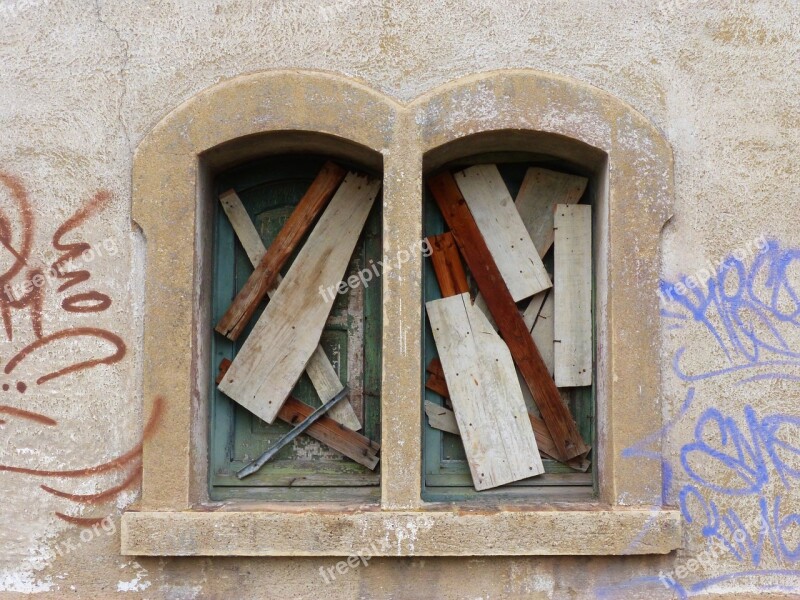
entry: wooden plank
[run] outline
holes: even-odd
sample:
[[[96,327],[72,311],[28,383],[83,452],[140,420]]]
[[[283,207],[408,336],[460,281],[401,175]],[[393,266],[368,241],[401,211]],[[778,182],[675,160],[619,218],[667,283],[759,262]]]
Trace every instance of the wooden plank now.
[[[241,200],[235,190],[231,189],[220,194],[219,199],[221,205],[232,226],[237,238],[245,251],[251,264],[255,267],[260,263],[266,251],[264,244],[258,232]],[[274,285],[273,289],[268,291],[274,291]]]
[[[426,368],[426,371],[431,374],[435,374],[444,377],[444,372],[442,367],[441,362],[438,358],[433,358],[430,362]]]
[[[460,435],[456,418],[453,411],[429,401],[425,401],[424,406],[430,427],[451,433],[456,435]]]
[[[440,395],[445,396],[446,388],[446,382],[443,376],[436,373],[430,373],[426,381],[426,388],[431,390]]]
[[[556,283],[554,295],[555,308],[554,323],[554,372],[556,385],[560,387],[588,386],[592,383],[593,342],[592,337],[592,272],[591,205],[558,205],[555,215],[555,242],[554,267]]]
[[[544,363],[552,378],[554,372],[554,298],[555,294],[554,290],[549,290],[544,297],[539,310],[531,326],[531,334],[535,344],[541,355]],[[527,312],[522,314],[527,326],[532,317]]]
[[[220,195],[220,202],[243,248],[254,267],[259,264],[266,250],[260,236],[240,199],[234,190],[229,190]],[[318,345],[306,366],[306,372],[323,404],[331,399],[343,389],[343,384],[323,349]],[[348,398],[344,399],[327,411],[327,415],[357,432],[361,427],[360,421]],[[279,274],[267,294],[271,298],[282,280]]]
[[[547,299],[550,298],[552,303],[552,289],[538,293],[533,297],[525,310],[522,314],[523,320],[527,328],[531,331],[532,335]],[[545,325],[540,325],[540,331],[533,338],[536,346],[540,353],[550,375],[552,376],[553,372],[552,309],[550,309],[551,313],[550,324],[551,336],[549,342],[542,336],[542,330],[546,330]],[[523,385],[523,393],[526,404],[530,409],[535,403],[532,396],[524,383],[524,379],[519,371],[518,374],[519,378]]]
[[[497,167],[491,164],[474,166],[456,173],[455,179],[504,281],[515,301],[520,301],[552,286],[549,276],[517,210]]]
[[[563,461],[588,452],[589,448],[584,442],[568,409],[562,401],[557,388],[542,359],[508,289],[453,177],[449,172],[445,171],[426,180],[430,190],[453,234],[464,258],[485,299],[492,315],[500,328],[500,332],[528,386],[550,433],[557,451],[556,458]]]
[[[443,298],[470,292],[466,276],[457,247],[451,233],[448,232],[427,238],[432,250],[430,257]]]
[[[380,444],[346,427],[330,417],[325,415],[309,427],[304,433],[360,464],[374,470],[379,461]],[[296,425],[313,412],[314,408],[290,396],[279,411],[277,417],[281,420],[291,425]],[[232,363],[229,359],[223,359],[219,366],[219,372],[216,380],[218,385],[221,382]]]
[[[305,370],[322,403],[325,403],[341,391],[343,385],[332,364],[321,346],[317,345],[308,362]],[[328,413],[331,418],[356,431],[362,428],[358,416],[347,398],[331,408]]]
[[[526,173],[515,201],[516,208],[535,246],[540,257],[544,257],[553,244],[554,209],[557,204],[574,204],[580,201],[588,182],[587,178],[540,168],[532,167]]]
[[[455,415],[451,410],[426,401],[425,410],[431,427],[460,436]],[[541,457],[553,459],[555,450],[545,424],[541,419],[529,413],[528,416],[535,433]],[[569,460],[564,464],[576,471],[587,472],[591,466],[591,461],[584,455]]]
[[[478,292],[475,297],[474,304],[479,310],[481,310],[495,330],[497,332],[499,328],[494,320],[488,307],[485,300],[480,292]],[[531,300],[532,303],[539,294],[537,294]]]
[[[438,358],[434,358],[430,362],[426,370],[428,374],[425,385],[426,388],[442,396],[445,400],[447,407],[451,408],[452,406],[450,402],[443,370],[441,366],[441,363]]]
[[[327,416],[323,416],[308,429],[305,433],[360,464],[374,470],[379,461],[380,444],[348,428]],[[287,423],[294,425],[305,419],[313,412],[314,408],[290,396],[278,412],[278,418]]]
[[[275,279],[286,261],[299,244],[319,214],[326,206],[345,177],[345,170],[331,162],[326,162],[317,176],[261,259],[251,275],[215,328],[218,332],[234,341],[239,337],[248,324],[261,301],[273,285]]]
[[[547,426],[542,419],[529,413],[528,415],[537,439],[548,440],[551,444],[540,447],[541,453],[548,457],[555,458],[558,450],[552,442],[552,438],[544,434],[548,431]],[[590,468],[591,462],[586,457],[591,449],[587,447],[586,452],[565,462],[566,465],[578,471],[585,472]]]
[[[547,297],[551,290],[548,290],[535,295],[530,301],[528,305],[522,314],[523,320],[529,331],[532,331],[537,318]]]
[[[272,422],[305,368],[318,343],[334,300],[331,294],[320,294],[316,291],[337,285],[343,276],[369,212],[381,185],[381,181],[352,173],[348,174],[293,263],[287,274],[235,358],[219,389],[266,422]]]
[[[531,423],[535,436],[540,455],[544,457],[558,460],[556,449],[546,425],[541,418],[529,412],[528,417]],[[436,407],[439,418],[431,420],[428,411],[428,401],[426,401],[426,414],[428,414],[431,427],[460,435],[456,428],[456,432],[439,426],[447,422],[449,416],[442,411],[453,412],[434,403],[429,403]],[[587,460],[584,455],[571,459],[564,464],[576,470],[586,472],[591,465],[591,461]],[[438,375],[437,371],[441,369],[441,364],[437,359],[433,359],[427,368],[431,376]],[[450,395],[445,383],[443,388],[433,390],[449,401]],[[521,387],[525,384],[523,380]]]
[[[479,309],[473,306],[468,293],[428,302],[426,306],[458,425],[476,491],[484,490],[543,473],[544,470],[516,376],[510,352]]]

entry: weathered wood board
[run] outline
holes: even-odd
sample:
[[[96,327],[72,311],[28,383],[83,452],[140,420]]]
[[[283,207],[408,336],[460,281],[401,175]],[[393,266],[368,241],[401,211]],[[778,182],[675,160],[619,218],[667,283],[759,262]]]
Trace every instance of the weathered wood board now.
[[[526,173],[515,201],[516,208],[535,246],[540,257],[544,257],[553,244],[554,209],[557,204],[573,204],[579,202],[586,188],[588,182],[587,178],[540,168],[532,167]]]
[[[328,416],[324,415],[307,429],[305,433],[356,462],[370,469],[375,469],[379,461],[380,444],[344,426]],[[297,425],[305,419],[313,412],[314,408],[290,396],[278,412],[278,418],[291,425]]]
[[[555,294],[554,289],[542,294],[542,298],[539,310],[535,317],[531,318],[531,314],[526,310],[522,317],[531,329],[531,334],[535,344],[541,355],[544,363],[551,376],[553,376],[554,370],[554,300]],[[539,295],[532,300],[532,304],[536,300]]]
[[[522,313],[523,320],[527,328],[528,328],[531,332],[538,317],[547,296],[552,293],[552,289],[547,291],[541,292],[533,297],[526,308]]]
[[[426,307],[456,417],[476,490],[484,490],[543,473],[544,469],[508,348],[491,326],[481,311],[473,306],[468,293],[428,302]]]
[[[433,428],[460,435],[454,413],[446,408],[429,401],[425,401],[425,410],[429,420],[429,425]],[[540,455],[546,458],[556,459],[556,450],[545,423],[537,416],[529,412],[528,416],[534,432]],[[563,463],[576,470],[586,472],[592,463],[583,456],[579,456]],[[444,389],[438,392],[445,398],[449,400],[449,391],[445,385]],[[433,370],[432,374],[437,371]]]
[[[425,401],[424,406],[427,417],[431,427],[437,429],[458,435],[460,435],[456,418],[453,411],[429,401]]]
[[[486,317],[493,328],[498,332],[499,329],[490,311],[482,294],[478,292],[473,303],[479,310],[481,310]],[[539,294],[537,294],[531,300],[532,303]]]
[[[548,274],[496,166],[489,164],[471,167],[455,174],[455,179],[474,219],[515,302],[534,295],[552,285]]]
[[[251,332],[219,386],[220,390],[265,421],[271,424],[302,373],[317,346],[335,297],[319,294],[317,290],[337,285],[341,280],[381,184],[379,180],[351,173],[347,175]]]
[[[321,417],[307,429],[304,433],[356,462],[374,470],[379,461],[380,444],[346,427],[326,414]],[[278,413],[278,418],[290,425],[296,425],[306,419],[315,409],[290,395]],[[232,363],[229,359],[223,359],[219,366],[219,373],[217,379],[217,384],[221,381]]]
[[[428,367],[428,376],[426,380],[426,388],[431,390],[444,397],[449,397],[446,386],[446,383],[441,365],[438,359],[434,359]]]
[[[229,190],[220,195],[220,202],[244,250],[254,267],[258,265],[266,250],[261,238],[239,197],[234,190]],[[318,345],[306,366],[306,372],[323,404],[331,399],[343,389],[343,384],[323,349]],[[348,399],[344,399],[328,410],[328,416],[356,432],[362,427],[360,421]],[[281,275],[277,275],[274,283],[268,291],[268,297],[272,297],[282,281]]]
[[[587,386],[592,384],[593,341],[592,330],[592,230],[592,220],[591,205],[558,205],[555,215],[554,275],[555,279],[554,300],[554,374],[557,387]]]
[[[430,258],[441,290],[442,298],[469,292],[469,288],[466,276],[456,244],[451,233],[448,232],[427,238],[432,250]]]
[[[259,264],[266,251],[264,244],[255,226],[241,200],[235,190],[230,189],[219,195],[220,204],[231,224],[237,238],[245,251],[251,264],[255,267]],[[273,285],[271,292],[276,289],[278,285]]]
[[[426,180],[427,184],[439,208],[454,236],[464,258],[511,353],[531,392],[550,433],[557,452],[556,458],[562,461],[585,454],[590,449],[583,440],[568,408],[564,405],[557,388],[542,359],[490,252],[451,172],[444,171]]]
[[[215,328],[221,334],[234,341],[238,338],[247,326],[262,299],[272,287],[282,267],[299,244],[317,217],[334,195],[345,177],[345,170],[331,161],[325,163],[317,176],[259,262],[253,272]]]

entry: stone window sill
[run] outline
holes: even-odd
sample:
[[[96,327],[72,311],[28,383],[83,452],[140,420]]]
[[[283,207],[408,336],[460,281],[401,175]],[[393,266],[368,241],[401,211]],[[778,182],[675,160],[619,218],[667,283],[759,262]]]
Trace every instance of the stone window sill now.
[[[681,542],[680,511],[657,508],[651,510],[616,508],[593,505],[581,505],[563,509],[532,510],[519,507],[504,509],[460,509],[431,506],[423,511],[344,509],[340,506],[301,505],[257,508],[251,504],[238,504],[174,512],[125,512],[122,521],[122,554],[149,556],[348,556],[361,553],[373,556],[489,556],[666,554],[678,548]]]

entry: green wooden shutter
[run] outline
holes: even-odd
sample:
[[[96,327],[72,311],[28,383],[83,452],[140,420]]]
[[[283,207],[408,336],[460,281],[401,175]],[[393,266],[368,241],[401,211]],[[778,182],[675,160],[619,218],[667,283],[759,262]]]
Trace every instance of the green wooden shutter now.
[[[423,498],[432,501],[451,501],[475,498],[540,498],[555,499],[586,498],[593,494],[593,473],[576,472],[553,460],[543,459],[545,474],[498,488],[478,493],[474,490],[468,465],[460,437],[430,427],[423,412],[423,469],[424,477]],[[577,423],[582,437],[589,442],[594,439],[594,386],[578,388],[565,388],[561,390]],[[552,165],[515,162],[497,165],[512,196],[516,197],[528,166],[536,166],[564,170]],[[431,329],[423,309],[423,398],[443,406],[444,398],[424,388],[425,366],[434,358],[438,357]],[[425,236],[442,233],[448,229],[437,206],[426,189],[423,211],[423,227]],[[430,260],[425,260],[423,270],[423,302],[442,297]],[[545,265],[552,275],[552,251],[545,259]],[[477,162],[496,162],[495,158]],[[469,165],[458,165],[462,168]]]
[[[259,309],[245,332],[235,343],[212,331],[211,355],[212,359],[210,446],[210,486],[212,499],[239,498],[296,500],[377,499],[380,474],[356,463],[308,436],[301,436],[283,450],[257,473],[241,481],[234,476],[237,471],[259,455],[289,430],[290,426],[279,421],[269,425],[225,396],[212,381],[222,358],[233,358],[263,310],[265,303]],[[341,380],[351,387],[350,400],[363,424],[362,434],[379,442],[380,402],[381,286],[379,278],[366,287],[357,287],[337,297],[320,342]],[[243,167],[217,178],[217,193],[234,188],[244,204],[264,243],[268,247],[322,166],[324,159],[304,156],[272,159]],[[217,202],[214,227],[212,324],[219,320],[253,269],[226,216]],[[381,260],[381,200],[377,199],[344,277],[355,273],[371,260]],[[320,400],[307,375],[303,374],[292,393],[295,397],[312,406],[320,406]]]

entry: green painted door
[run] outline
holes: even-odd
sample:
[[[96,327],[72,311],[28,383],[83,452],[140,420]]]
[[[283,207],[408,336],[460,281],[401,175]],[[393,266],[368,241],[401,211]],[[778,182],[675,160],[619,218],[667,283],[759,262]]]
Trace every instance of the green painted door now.
[[[270,426],[225,396],[211,381],[210,487],[212,499],[245,498],[272,500],[301,500],[374,499],[378,498],[379,470],[371,471],[304,434],[282,450],[257,473],[241,481],[234,476],[237,471],[268,448],[291,428],[278,420]],[[341,380],[351,388],[349,398],[364,426],[361,433],[379,443],[380,401],[381,286],[379,280],[337,296],[320,342]],[[243,167],[219,177],[216,186],[217,193],[234,188],[245,206],[267,248],[283,225],[323,164],[323,158],[302,156],[272,159]],[[212,322],[217,322],[246,281],[253,269],[219,204],[215,207]],[[381,202],[378,198],[369,217],[344,278],[355,273],[370,260],[381,260]],[[215,377],[222,358],[233,359],[266,304],[266,299],[243,334],[235,344],[211,330],[212,373]],[[303,375],[291,394],[309,405],[320,406],[320,400],[307,375]],[[283,270],[284,275],[293,260],[294,255]]]
[[[430,427],[424,416],[423,433],[423,453],[424,499],[434,501],[463,500],[472,498],[535,499],[584,499],[593,495],[593,474],[576,472],[553,460],[543,459],[546,474],[499,488],[478,493],[474,489],[460,437]],[[589,444],[594,438],[594,386],[578,388],[563,388],[561,392],[577,422],[581,434]],[[528,166],[538,166],[562,170],[552,165],[523,162],[497,164],[512,197],[516,197]],[[433,358],[438,357],[431,329],[423,310],[423,398],[443,406],[444,398],[424,388],[425,368]],[[436,204],[426,189],[423,211],[423,227],[425,236],[440,234],[448,229]],[[430,260],[425,260],[423,271],[423,291],[424,301],[441,298],[441,294]],[[552,276],[552,251],[545,258],[545,264]]]

